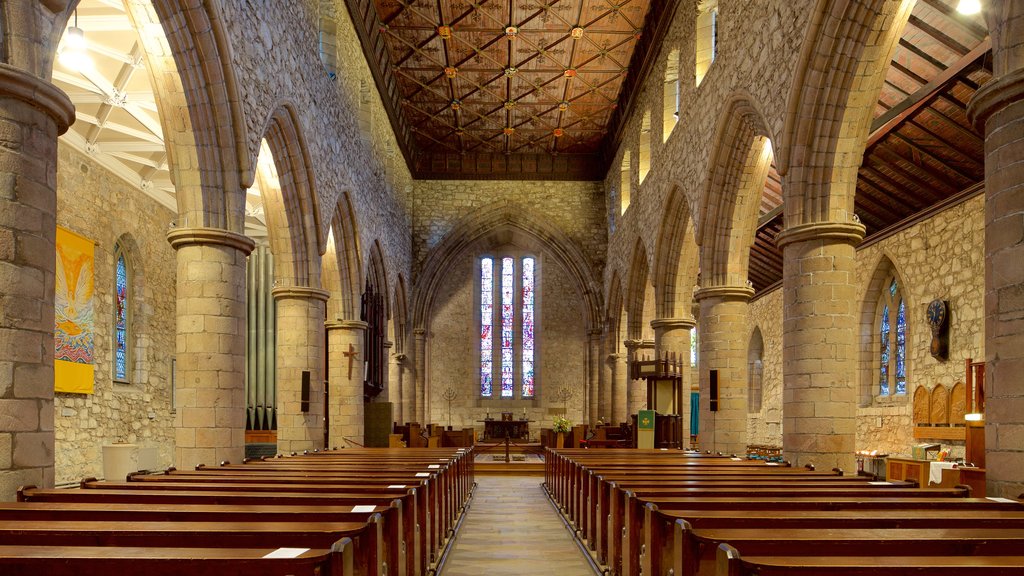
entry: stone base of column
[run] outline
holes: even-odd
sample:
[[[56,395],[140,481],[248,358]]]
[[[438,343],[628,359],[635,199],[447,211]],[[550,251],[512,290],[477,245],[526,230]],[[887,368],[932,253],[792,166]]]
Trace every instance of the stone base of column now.
[[[322,358],[325,304],[330,295],[327,291],[306,287],[277,287],[271,291],[277,303],[277,347],[276,351],[278,450],[281,454],[322,448],[324,440],[323,427],[323,393]],[[309,372],[309,393],[306,412],[302,410],[302,390],[303,372]]]
[[[363,381],[364,377],[363,334],[369,324],[362,321],[326,322],[328,333],[329,374],[328,411],[328,448],[340,448],[351,446],[350,441],[360,445],[364,444],[364,398]]]

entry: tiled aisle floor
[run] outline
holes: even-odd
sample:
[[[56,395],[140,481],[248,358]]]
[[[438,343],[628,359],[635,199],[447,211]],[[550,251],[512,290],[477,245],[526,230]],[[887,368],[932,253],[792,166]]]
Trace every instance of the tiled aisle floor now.
[[[467,516],[463,522],[459,535],[440,576],[497,576],[506,575],[595,576],[586,560],[540,487],[542,477],[500,476],[477,476],[478,485]]]

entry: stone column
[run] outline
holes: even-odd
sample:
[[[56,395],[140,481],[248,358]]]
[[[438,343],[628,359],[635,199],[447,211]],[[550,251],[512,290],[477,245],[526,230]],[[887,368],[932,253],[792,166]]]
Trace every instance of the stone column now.
[[[589,335],[588,362],[588,407],[587,422],[591,427],[595,426],[600,416],[599,409],[599,399],[601,394],[600,387],[600,383],[602,372],[601,360],[602,356],[601,343],[601,331],[592,331]]]
[[[246,351],[246,258],[255,245],[250,238],[225,230],[209,228],[179,228],[168,233],[168,241],[177,252],[176,300],[177,308],[177,392],[175,466],[188,470],[198,464],[215,465],[222,461],[241,462],[244,456],[244,438],[246,418],[245,379]]]
[[[684,446],[688,445],[690,421],[691,416],[690,411],[691,377],[690,354],[691,331],[696,321],[692,318],[661,318],[650,321],[655,333],[655,353],[658,358],[668,355],[670,359],[674,358],[682,373],[681,378],[681,404],[678,408],[678,413],[681,417],[681,432]]]
[[[1009,0],[990,0],[986,13],[993,41],[993,78],[977,91],[970,103],[968,112],[976,126],[985,133],[985,181],[986,203],[985,228],[985,353],[986,367],[985,394],[987,491],[989,496],[1016,498],[1024,489],[1024,381],[1024,322],[1024,225],[1024,64],[1024,4]]]
[[[629,381],[628,366],[629,357],[627,351],[623,351],[609,356],[613,358],[613,372],[611,409],[612,423],[616,425],[629,421],[628,410],[628,385]]]
[[[598,409],[599,415],[599,419],[606,423],[613,422],[613,389],[615,356],[611,351],[610,337],[603,334],[601,342],[601,360],[600,364],[601,376],[599,384]]]
[[[754,290],[746,286],[717,286],[698,289],[693,296],[700,306],[700,343],[701,369],[699,374],[700,408],[698,443],[701,449],[739,455],[746,453],[747,401],[747,348],[748,344],[747,321],[749,302]],[[711,412],[711,370],[717,370],[718,376],[717,394],[718,398],[717,411]]]
[[[328,383],[328,448],[341,448],[353,446],[344,440],[347,439],[362,445],[364,438],[364,355],[363,346],[364,332],[368,327],[367,322],[354,320],[327,322],[329,366]]]
[[[74,108],[65,94],[51,84],[5,64],[0,64],[0,500],[12,501],[18,485],[29,484],[52,487],[54,482],[54,372],[54,296],[57,139],[74,120]]]
[[[383,388],[385,396],[383,401],[392,402],[394,410],[399,400],[398,393],[393,390],[393,381],[391,378],[390,361],[389,366],[384,370],[383,379],[384,377]],[[394,343],[386,340],[383,343],[383,358],[390,358]]]
[[[278,450],[281,454],[323,448],[323,353],[325,308],[330,292],[314,288],[294,286],[273,288],[272,293],[276,301],[277,315],[276,375],[277,395]],[[309,372],[309,387],[308,410],[304,413],[301,408],[302,372]]]
[[[412,390],[410,383],[405,381],[405,373],[404,362],[407,356],[402,353],[395,353],[390,355],[389,372],[389,384],[391,387],[391,395],[390,400],[393,402],[394,410],[393,416],[395,421],[401,424],[405,422],[409,419],[408,407],[411,401],[410,397]]]
[[[427,368],[426,349],[426,329],[417,328],[413,330],[415,346],[415,358],[416,366],[414,395],[413,402],[409,408],[412,420],[424,425],[427,423],[426,402],[425,396],[426,390],[426,372]]]
[[[855,246],[863,236],[864,227],[858,223],[827,222],[799,225],[783,231],[776,240],[784,255],[783,286],[783,454],[795,467],[813,463],[820,471],[837,467],[854,474],[857,397],[855,382],[858,366],[856,358],[857,308],[855,277]]]

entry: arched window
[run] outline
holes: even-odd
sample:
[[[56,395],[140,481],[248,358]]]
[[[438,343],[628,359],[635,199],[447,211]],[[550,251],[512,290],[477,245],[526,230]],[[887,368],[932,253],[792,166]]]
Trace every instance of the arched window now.
[[[130,294],[131,282],[131,271],[124,251],[120,243],[116,243],[114,250],[114,347],[113,380],[123,382],[128,382],[131,363],[130,345],[131,341],[131,298]]]
[[[762,401],[763,382],[762,378],[763,374],[763,351],[764,347],[762,335],[760,329],[755,327],[748,349],[748,413],[758,413],[761,411]]]
[[[878,392],[879,396],[905,395],[907,390],[906,357],[906,305],[896,276],[890,276],[878,301],[878,315],[877,332],[879,345],[878,350]]]
[[[692,328],[691,331],[690,345],[691,347],[690,354],[691,366],[696,368],[698,361],[698,354],[699,350],[698,335],[696,328]]]
[[[319,28],[319,51],[321,60],[329,78],[333,80],[337,77],[337,43],[336,38],[337,28],[334,1],[320,0]]]
[[[620,183],[620,215],[625,213],[628,208],[630,203],[631,187],[631,171],[630,150],[625,150],[620,169],[620,174],[621,178]]]
[[[700,4],[697,22],[695,51],[696,51],[695,74],[696,86],[700,85],[708,70],[717,57],[718,47],[718,0],[706,0]]]
[[[639,182],[643,183],[650,169],[651,157],[651,115],[649,110],[643,114],[640,131],[638,161]]]
[[[535,257],[527,256],[518,259],[512,256],[505,256],[498,259],[487,256],[480,259],[480,394],[484,397],[493,397],[495,372],[499,374],[499,397],[504,398],[531,398],[535,395],[536,381],[536,289],[537,263]],[[499,306],[494,306],[496,298]]]
[[[681,85],[679,77],[679,49],[672,49],[667,59],[664,84],[663,131],[663,142],[667,140],[679,119],[681,96]]]

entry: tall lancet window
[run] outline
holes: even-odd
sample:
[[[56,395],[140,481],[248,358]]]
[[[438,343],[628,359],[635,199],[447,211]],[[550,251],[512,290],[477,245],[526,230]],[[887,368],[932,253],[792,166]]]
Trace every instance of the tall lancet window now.
[[[902,395],[907,393],[906,346],[907,335],[906,306],[897,278],[891,277],[881,297],[879,323],[879,351],[878,388],[879,396]]]
[[[514,283],[514,259],[506,256],[502,261],[501,304],[501,398],[511,398],[513,394],[514,380],[513,376],[514,364],[513,337],[514,327],[514,307],[513,303]]]
[[[499,386],[497,394],[501,399],[532,398],[536,391],[536,291],[537,263],[534,257],[515,258],[511,255],[498,258],[484,257],[480,259],[480,393],[482,397],[495,397],[494,380],[497,374]]]
[[[534,259],[530,257],[522,258],[522,388],[521,393],[524,398],[534,396]]]
[[[494,288],[493,275],[493,259],[484,257],[481,261],[481,366],[481,395],[487,397],[492,396],[493,372],[493,292]]]
[[[129,364],[130,360],[129,351],[129,328],[130,292],[130,274],[124,251],[120,244],[115,244],[115,285],[114,330],[115,341],[113,379],[124,382],[128,381]]]

